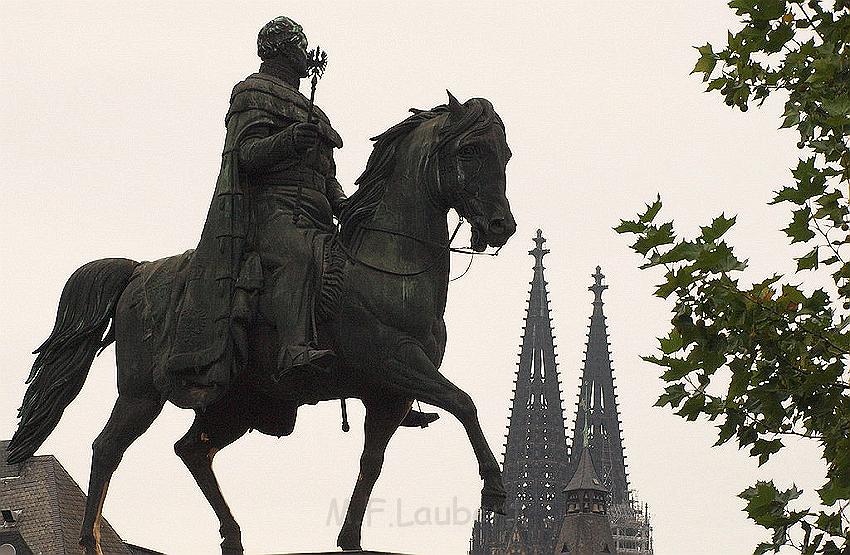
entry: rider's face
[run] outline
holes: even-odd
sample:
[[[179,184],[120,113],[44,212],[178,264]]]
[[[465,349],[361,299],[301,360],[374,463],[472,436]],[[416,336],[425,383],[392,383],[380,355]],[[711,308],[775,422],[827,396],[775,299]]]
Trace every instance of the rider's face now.
[[[295,32],[295,37],[293,41],[293,45],[297,47],[305,53],[307,49],[308,43],[306,36],[302,31]]]
[[[296,66],[296,69],[300,75],[305,76],[307,71],[307,50],[308,42],[306,36],[302,31],[297,31],[294,35],[290,42],[291,46],[289,50],[291,53],[290,57]]]

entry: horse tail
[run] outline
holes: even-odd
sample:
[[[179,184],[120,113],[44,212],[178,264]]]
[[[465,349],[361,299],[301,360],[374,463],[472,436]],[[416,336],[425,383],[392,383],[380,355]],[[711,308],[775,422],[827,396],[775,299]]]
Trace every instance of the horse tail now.
[[[8,464],[24,463],[40,447],[57,425],[65,409],[76,397],[82,388],[94,359],[99,353],[114,341],[114,317],[116,305],[138,263],[131,260],[120,258],[107,258],[88,263],[76,270],[67,281],[61,295],[55,325],[50,336],[33,354],[37,355],[27,381],[28,387],[18,413],[19,425],[8,447]]]

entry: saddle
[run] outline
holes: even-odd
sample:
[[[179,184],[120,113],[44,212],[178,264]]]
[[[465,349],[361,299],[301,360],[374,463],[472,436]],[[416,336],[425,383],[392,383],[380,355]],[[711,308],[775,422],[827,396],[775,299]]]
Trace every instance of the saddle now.
[[[152,350],[157,358],[153,378],[157,387],[170,401],[179,406],[200,395],[209,395],[209,390],[219,390],[216,397],[220,396],[232,381],[233,369],[228,376],[217,376],[210,372],[198,371],[177,376],[169,374],[164,363],[175,331],[175,321],[189,275],[194,250],[189,250],[181,254],[140,264],[131,279],[142,280],[133,306],[139,306],[143,327],[143,341],[152,343]],[[333,239],[329,241],[322,253],[320,284],[316,311],[319,322],[332,320],[338,312],[345,282],[346,256]],[[237,287],[237,295],[244,291],[257,292],[262,286],[261,268],[257,255],[248,254]],[[438,418],[437,414],[411,410],[400,425],[407,427],[425,427]],[[234,321],[249,325],[257,316],[256,304],[235,302],[234,311],[243,313],[234,315]],[[238,344],[245,339],[239,337],[239,329],[234,329],[234,342]]]
[[[194,372],[179,376],[172,375],[166,372],[166,362],[175,333],[177,316],[189,276],[190,263],[195,253],[194,248],[181,254],[149,262],[144,262],[136,268],[132,280],[140,280],[138,297],[132,303],[139,307],[142,323],[142,337],[144,342],[150,344],[150,352],[154,353],[153,381],[166,398],[179,406],[192,406],[196,399],[216,388],[217,377],[208,372]]]
[[[176,322],[190,274],[194,249],[181,254],[141,264],[136,268],[132,280],[141,280],[138,296],[132,304],[139,305],[143,328],[142,333],[143,340],[152,344],[152,352],[156,353],[157,362],[154,366],[154,382],[167,398],[179,406],[198,406],[200,398],[218,398],[230,383],[237,369],[212,370],[216,365],[207,368],[191,369],[176,375],[169,373],[165,364],[176,329]],[[262,269],[258,255],[249,252],[244,259],[236,289],[230,328],[233,347],[241,359],[245,359],[247,329],[257,316],[256,294],[262,287]],[[329,242],[328,246],[317,254],[321,259],[318,265],[321,271],[315,310],[318,322],[332,320],[338,311],[345,277],[345,256]],[[203,330],[197,330],[199,336],[203,336]]]

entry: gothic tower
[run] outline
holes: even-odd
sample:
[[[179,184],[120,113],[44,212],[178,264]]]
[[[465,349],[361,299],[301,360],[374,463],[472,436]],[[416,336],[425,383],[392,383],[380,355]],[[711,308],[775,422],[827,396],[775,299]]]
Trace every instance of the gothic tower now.
[[[603,283],[604,276],[601,272],[601,268],[597,265],[593,284],[588,289],[594,293],[593,307],[587,343],[571,449],[572,455],[569,466],[569,476],[573,475],[585,448],[589,448],[597,473],[610,493],[612,504],[621,503],[628,499],[629,490],[620,425],[608,339],[606,322],[603,310],[602,294],[608,288]]]
[[[539,229],[534,239],[536,246],[529,252],[534,258],[534,274],[531,286],[505,446],[503,476],[508,496],[508,515],[500,516],[482,513],[474,526],[470,549],[472,555],[550,555],[566,510],[562,489],[567,480],[568,455],[561,394],[555,354],[554,340],[544,273],[543,257],[550,251],[543,248],[545,241]]]
[[[653,551],[648,509],[637,501],[636,495],[629,489],[621,431],[621,423],[617,403],[605,315],[603,311],[602,293],[609,287],[603,283],[604,277],[598,265],[593,275],[594,283],[588,289],[594,293],[593,308],[591,316],[571,447],[568,476],[575,476],[585,460],[584,453],[588,453],[598,477],[609,493],[607,510],[617,550],[620,554],[652,555]]]
[[[589,495],[599,497],[604,490],[604,509],[613,543],[606,548],[621,555],[653,555],[648,509],[640,504],[629,488],[602,296],[607,287],[598,265],[590,289],[594,297],[572,442],[568,450],[553,334],[542,258],[550,251],[543,248],[545,241],[539,229],[532,254],[535,263],[505,445],[503,475],[508,497],[508,514],[504,516],[481,512],[474,525],[469,555],[536,555],[561,553],[566,543],[559,541],[559,532],[567,514],[567,499],[562,491],[564,485],[600,483]],[[573,518],[573,522],[598,521],[599,511],[592,517]],[[603,543],[608,535],[598,530]]]

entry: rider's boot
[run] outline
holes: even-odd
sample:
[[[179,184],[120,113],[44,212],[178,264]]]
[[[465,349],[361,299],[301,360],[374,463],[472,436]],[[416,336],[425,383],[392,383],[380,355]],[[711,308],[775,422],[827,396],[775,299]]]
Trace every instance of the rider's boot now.
[[[412,409],[411,409],[400,424],[403,427],[413,427],[426,428],[431,423],[439,418],[439,414],[435,413],[422,412]]]

